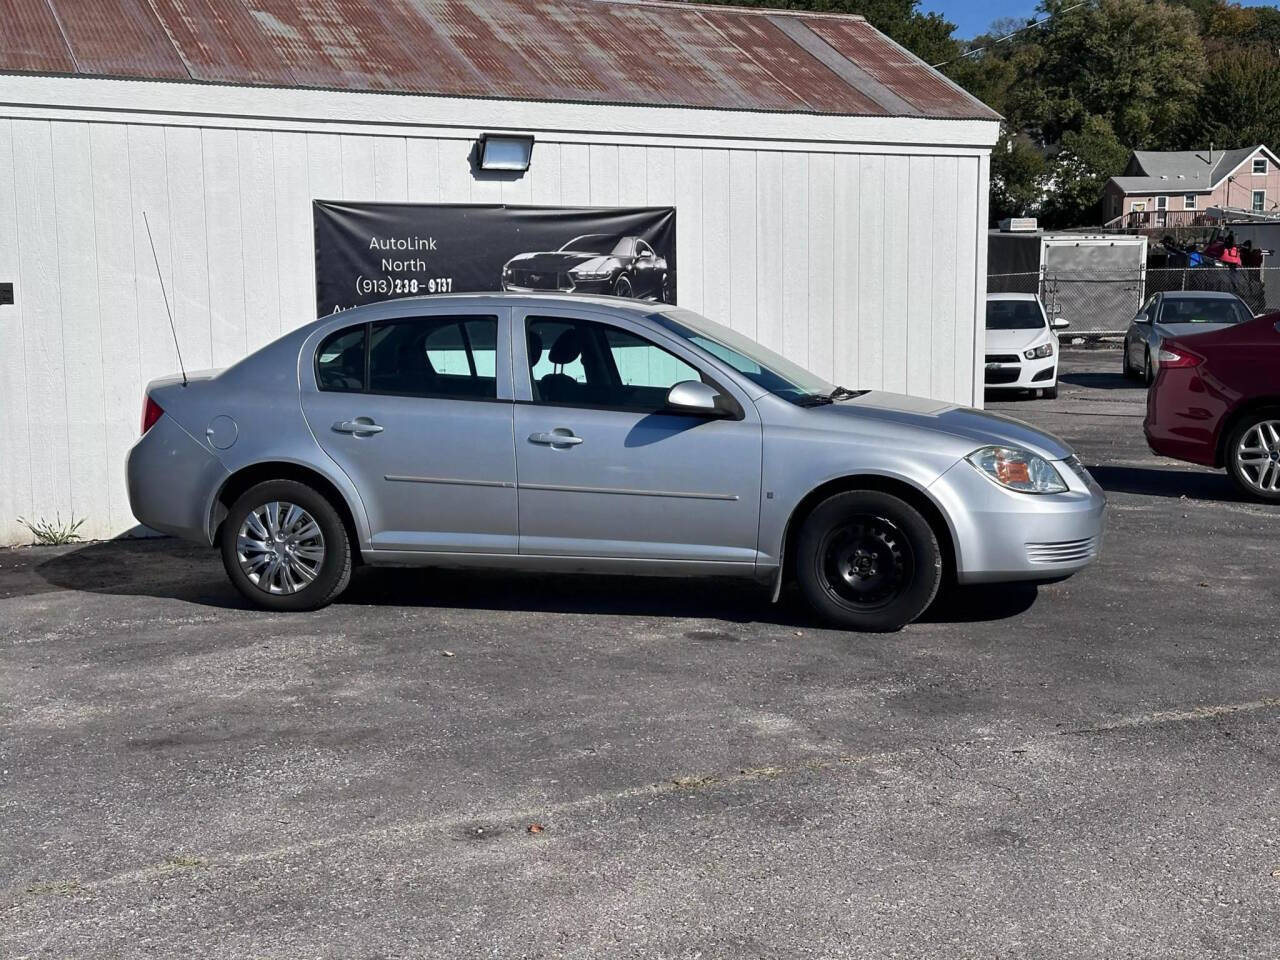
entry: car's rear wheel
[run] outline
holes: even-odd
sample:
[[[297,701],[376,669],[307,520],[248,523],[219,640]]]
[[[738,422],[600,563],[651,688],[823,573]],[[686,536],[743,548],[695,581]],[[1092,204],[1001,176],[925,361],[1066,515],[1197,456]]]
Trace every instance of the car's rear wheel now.
[[[665,303],[671,303],[670,280],[669,276],[664,274],[662,278],[659,295],[660,302]]]
[[[824,618],[841,627],[861,631],[895,631],[918,618],[933,601],[942,579],[942,555],[937,535],[921,513],[900,498],[877,491],[853,491],[836,494],[819,504],[803,522],[797,540],[797,580],[807,601]]]
[[[1230,474],[1239,486],[1249,495],[1271,502],[1280,502],[1280,408],[1268,408],[1248,415],[1230,431],[1226,445],[1226,457]]]
[[[232,506],[220,529],[220,548],[224,566],[231,581],[252,604],[268,609],[282,611],[312,610],[328,604],[346,587],[351,577],[352,555],[346,528],[335,508],[324,495],[304,484],[290,480],[272,480],[255,485],[239,497]]]
[[[1138,371],[1133,368],[1130,362],[1129,351],[1129,346],[1126,340],[1122,347],[1122,375],[1127,379],[1136,379],[1138,375]]]

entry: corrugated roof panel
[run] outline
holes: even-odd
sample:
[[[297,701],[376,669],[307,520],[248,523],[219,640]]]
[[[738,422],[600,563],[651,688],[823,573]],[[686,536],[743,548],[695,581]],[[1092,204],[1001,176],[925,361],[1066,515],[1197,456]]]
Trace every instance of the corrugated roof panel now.
[[[885,112],[872,101],[851,87],[788,38],[771,22],[763,16],[746,17],[717,11],[712,6],[703,10],[704,18],[754,61],[766,65],[768,69],[798,100],[817,112],[835,111],[863,114],[879,114]]]
[[[77,68],[54,15],[45,0],[0,0],[0,62],[5,69],[17,71],[60,73],[76,73]]]
[[[0,13],[8,28],[0,37],[0,70],[190,80],[223,83],[496,98],[880,116],[897,113],[925,116],[995,118],[995,114],[857,18],[638,0],[0,0]]]
[[[299,86],[298,81],[281,60],[277,49],[267,42],[265,34],[256,20],[239,0],[149,0],[166,31],[186,62],[192,78],[203,81],[285,86]],[[62,0],[50,0],[59,5]]]
[[[689,52],[671,39],[669,26],[654,18],[644,8],[619,6],[611,10],[607,27],[593,39],[598,50],[614,62],[619,93],[635,102],[676,103],[700,107],[713,107],[722,95],[708,75],[706,64],[691,62]],[[636,56],[637,49],[645,51],[646,56]],[[761,96],[771,96],[769,91],[762,89]]]
[[[997,113],[952,83],[935,70],[890,40],[865,21],[842,18],[814,18],[805,20],[806,25],[842,55],[855,63],[900,97],[916,106],[924,116],[998,119]]]
[[[80,72],[101,75],[139,74],[156,78],[187,80],[189,74],[179,54],[146,0],[59,0],[56,8],[60,22]]]

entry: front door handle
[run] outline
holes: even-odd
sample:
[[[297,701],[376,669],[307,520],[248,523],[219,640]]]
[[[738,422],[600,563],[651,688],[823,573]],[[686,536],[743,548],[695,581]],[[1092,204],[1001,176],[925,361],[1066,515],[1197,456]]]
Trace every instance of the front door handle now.
[[[348,433],[356,435],[367,434],[374,434],[383,432],[384,428],[367,417],[358,417],[354,419],[335,422],[331,428],[337,432]]]
[[[583,443],[583,438],[578,437],[565,428],[557,428],[553,431],[533,433],[529,437],[530,442],[554,446],[573,446]]]

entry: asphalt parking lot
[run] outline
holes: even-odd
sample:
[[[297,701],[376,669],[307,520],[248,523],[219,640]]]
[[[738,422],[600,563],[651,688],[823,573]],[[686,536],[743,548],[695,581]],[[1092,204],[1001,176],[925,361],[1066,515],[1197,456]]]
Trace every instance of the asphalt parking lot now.
[[[1280,953],[1280,510],[1240,500],[1226,477],[1152,456],[1141,437],[1143,390],[1119,379],[1116,353],[1069,353],[1059,401],[991,401],[990,408],[1045,426],[1072,442],[1110,495],[1109,531],[1100,563],[1057,586],[957,591],[899,635],[854,635],[821,629],[792,597],[776,608],[757,589],[731,584],[396,571],[360,575],[340,604],[310,615],[270,615],[243,608],[213,553],[165,540],[0,551],[0,889],[0,955],[8,957],[1108,957],[1273,957]]]

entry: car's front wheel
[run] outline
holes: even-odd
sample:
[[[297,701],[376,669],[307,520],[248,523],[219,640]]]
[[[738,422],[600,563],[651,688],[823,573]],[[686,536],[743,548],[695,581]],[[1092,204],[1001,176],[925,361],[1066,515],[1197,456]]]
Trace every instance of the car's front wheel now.
[[[942,579],[942,554],[937,535],[920,511],[896,496],[876,491],[850,491],[834,495],[818,505],[803,522],[797,539],[796,572],[802,593],[813,608],[826,619],[839,626],[858,631],[895,631],[919,618],[933,601]]]
[[[1226,450],[1229,471],[1238,485],[1249,495],[1270,502],[1280,502],[1280,408],[1268,408],[1248,415],[1234,427],[1227,439]]]
[[[1148,386],[1153,384],[1155,377],[1155,372],[1153,366],[1150,350],[1147,349],[1144,354],[1144,364],[1143,377],[1144,383]]]
[[[235,500],[220,529],[220,548],[225,570],[234,585],[254,605],[277,611],[312,610],[328,604],[347,586],[351,575],[352,555],[346,528],[333,505],[324,495],[305,484],[290,480],[272,480],[255,485]]]
[[[630,278],[625,274],[621,274],[614,283],[613,294],[619,297],[629,298],[633,296],[633,288]]]

